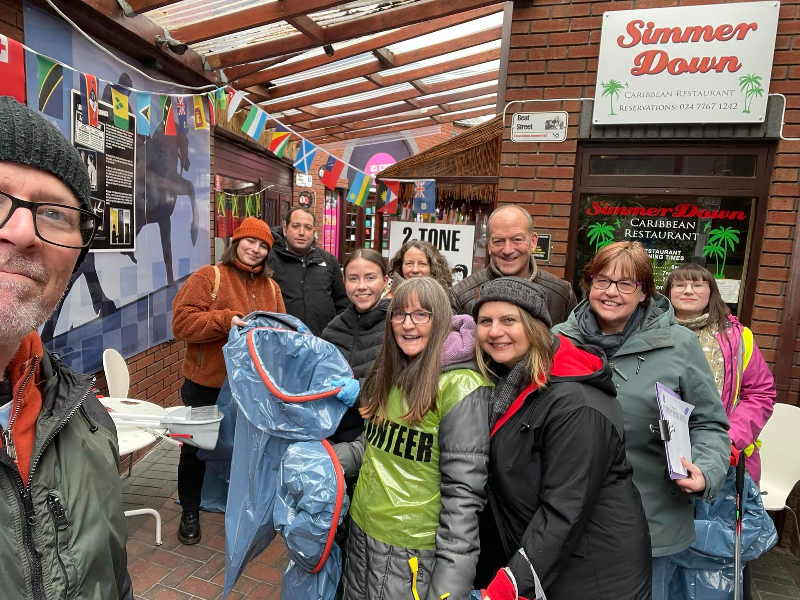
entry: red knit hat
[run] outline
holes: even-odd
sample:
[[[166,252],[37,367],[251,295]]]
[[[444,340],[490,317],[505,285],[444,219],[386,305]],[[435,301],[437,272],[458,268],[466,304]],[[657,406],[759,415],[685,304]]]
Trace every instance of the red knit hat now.
[[[247,217],[242,222],[240,226],[233,232],[232,240],[236,241],[243,238],[252,238],[257,239],[266,243],[271,251],[274,243],[274,239],[269,227],[264,221],[255,217]]]

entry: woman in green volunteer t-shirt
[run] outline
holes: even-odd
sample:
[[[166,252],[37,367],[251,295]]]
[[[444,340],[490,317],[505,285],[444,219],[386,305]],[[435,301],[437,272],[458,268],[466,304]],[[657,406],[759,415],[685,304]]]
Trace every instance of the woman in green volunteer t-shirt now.
[[[429,276],[408,280],[395,290],[388,313],[382,349],[367,376],[361,398],[361,414],[367,421],[362,442],[366,447],[361,461],[362,443],[340,444],[335,447],[348,477],[360,468],[359,479],[351,507],[352,522],[343,577],[344,600],[390,600],[415,597],[432,600],[469,597],[479,553],[478,518],[484,505],[489,442],[488,407],[492,384],[480,374],[472,360],[474,341],[474,322],[463,324],[472,335],[451,334],[451,309],[445,289]]]

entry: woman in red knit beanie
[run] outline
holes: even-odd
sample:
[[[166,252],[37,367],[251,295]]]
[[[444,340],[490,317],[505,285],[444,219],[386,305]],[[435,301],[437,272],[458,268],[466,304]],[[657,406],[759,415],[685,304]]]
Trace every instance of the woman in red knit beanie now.
[[[181,389],[181,395],[184,405],[196,407],[214,405],[226,376],[226,372],[222,348],[232,327],[246,325],[243,317],[253,311],[286,312],[279,286],[273,280],[266,260],[273,245],[273,237],[267,224],[259,219],[248,216],[233,233],[232,243],[216,266],[204,266],[189,277],[173,301],[173,333],[176,338],[187,343],[183,366],[184,382]],[[205,470],[205,462],[198,459],[196,447],[186,444],[182,446],[178,472],[178,493],[183,513],[177,536],[182,544],[197,544],[201,539],[199,512],[201,491]]]

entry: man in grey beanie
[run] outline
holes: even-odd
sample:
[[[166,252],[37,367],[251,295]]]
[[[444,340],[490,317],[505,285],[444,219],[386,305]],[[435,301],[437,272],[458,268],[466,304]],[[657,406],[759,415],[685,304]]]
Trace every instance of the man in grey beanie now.
[[[119,457],[115,425],[92,391],[94,378],[71,371],[44,348],[37,331],[59,303],[72,274],[85,257],[94,235],[96,220],[90,205],[90,178],[81,157],[55,126],[35,112],[4,95],[0,99],[0,438],[0,490],[0,515],[10,516],[0,521],[0,562],[3,566],[2,597],[20,599],[52,597],[133,598],[125,547],[127,536],[118,471]]]

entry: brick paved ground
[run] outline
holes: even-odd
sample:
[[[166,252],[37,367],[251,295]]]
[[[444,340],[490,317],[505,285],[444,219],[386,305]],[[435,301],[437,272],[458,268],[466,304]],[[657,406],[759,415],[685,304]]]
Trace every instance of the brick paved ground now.
[[[133,467],[131,478],[123,477],[123,496],[126,510],[148,507],[157,509],[162,517],[162,547],[155,546],[155,522],[152,517],[140,516],[128,518],[129,534],[128,550],[129,568],[136,600],[213,600],[221,597],[224,574],[224,515],[212,513],[201,513],[202,541],[195,546],[183,546],[178,542],[176,534],[180,518],[180,507],[175,503],[177,484],[176,476],[178,457],[177,448],[172,446],[159,446]],[[263,600],[279,597],[282,574],[287,562],[283,540],[279,537],[247,567],[228,598],[238,600],[243,598]]]
[[[162,518],[162,547],[155,546],[154,521],[151,517],[139,516],[128,519],[130,539],[128,544],[129,568],[137,600],[213,600],[221,597],[224,574],[224,520],[221,514],[201,513],[202,542],[194,546],[182,546],[176,536],[181,508],[176,504],[178,449],[170,444],[157,447],[134,466],[131,478],[123,477],[123,496],[126,510],[147,507],[158,509]],[[753,563],[753,600],[800,600],[800,560],[782,548],[776,548]],[[287,561],[283,540],[279,538],[249,565],[229,596],[233,600],[245,598],[262,600],[279,598],[281,580]]]
[[[800,600],[800,559],[792,555],[785,548],[773,548],[773,550],[764,555],[754,562],[752,567],[753,573],[754,600]]]

